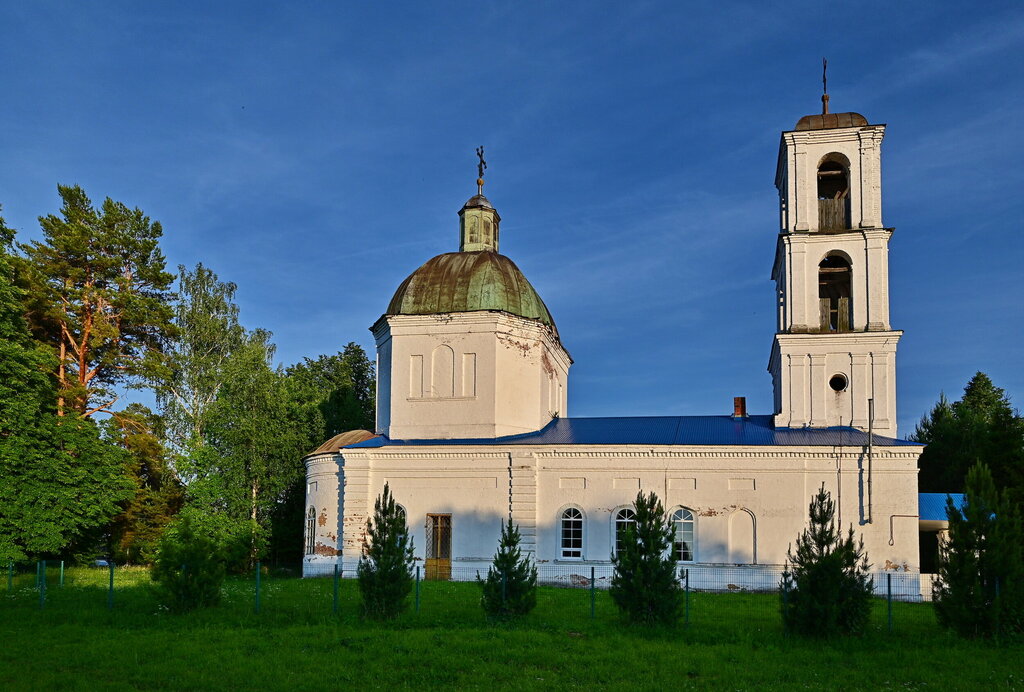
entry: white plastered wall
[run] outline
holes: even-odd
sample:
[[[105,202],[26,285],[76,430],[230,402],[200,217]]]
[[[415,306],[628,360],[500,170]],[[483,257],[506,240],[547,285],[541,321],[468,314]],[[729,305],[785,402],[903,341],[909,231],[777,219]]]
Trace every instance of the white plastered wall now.
[[[852,228],[877,228],[882,226],[880,148],[885,128],[884,125],[816,130],[783,132],[780,147],[779,165],[776,181],[782,200],[780,219],[783,232],[812,232],[818,230],[817,187],[817,172],[819,163],[829,154],[838,153],[843,155],[849,163],[851,222]]]
[[[897,433],[895,380],[896,376],[896,350],[902,331],[831,334],[778,334],[775,339],[768,367],[775,385],[777,411],[774,422],[777,427],[808,427],[850,426],[864,430],[868,429],[869,400],[873,400],[874,410],[873,433],[895,438]],[[835,392],[828,383],[834,375],[844,376],[848,383],[846,389]]]
[[[378,432],[395,439],[431,439],[486,438],[536,431],[548,424],[554,415],[566,416],[568,371],[572,360],[548,327],[539,322],[496,311],[479,311],[438,315],[405,315],[382,317],[374,331],[378,349],[379,374],[378,393]]]
[[[451,513],[453,570],[486,568],[496,546],[500,526],[510,510],[523,535],[522,549],[542,564],[609,565],[613,539],[613,513],[633,501],[638,491],[657,493],[668,511],[685,506],[696,514],[696,563],[720,565],[745,564],[782,565],[787,549],[806,524],[809,499],[823,483],[837,503],[843,528],[852,524],[856,534],[862,535],[873,569],[918,569],[917,470],[918,447],[876,447],[870,465],[864,447],[690,447],[590,446],[512,447],[458,445],[345,450],[346,492],[343,545],[345,570],[354,569],[360,553],[366,517],[386,481],[407,513],[419,560],[423,560],[426,514]],[[564,560],[560,557],[558,516],[569,505],[581,508],[585,517],[583,560]]]

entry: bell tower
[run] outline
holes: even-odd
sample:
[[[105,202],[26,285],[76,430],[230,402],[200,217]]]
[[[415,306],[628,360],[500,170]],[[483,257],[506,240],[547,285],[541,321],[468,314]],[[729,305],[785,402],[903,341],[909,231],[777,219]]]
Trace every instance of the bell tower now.
[[[775,184],[780,198],[780,229],[772,274],[776,286],[777,326],[768,368],[773,378],[776,427],[812,427],[851,426],[887,436],[896,437],[895,354],[902,331],[892,330],[889,319],[888,272],[888,246],[893,230],[882,224],[881,203],[880,147],[886,125],[871,124],[859,113],[828,113],[828,94],[823,95],[823,114],[801,117],[793,131],[782,132]]]

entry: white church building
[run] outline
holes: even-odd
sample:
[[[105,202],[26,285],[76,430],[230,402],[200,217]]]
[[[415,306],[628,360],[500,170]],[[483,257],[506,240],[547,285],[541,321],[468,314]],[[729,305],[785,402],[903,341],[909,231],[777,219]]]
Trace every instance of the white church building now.
[[[465,578],[490,564],[503,522],[509,515],[520,528],[523,549],[542,567],[572,575],[609,574],[618,530],[631,520],[631,504],[639,491],[657,493],[675,527],[673,554],[680,565],[731,570],[730,582],[758,587],[759,577],[785,562],[787,549],[807,523],[807,504],[822,483],[837,503],[840,522],[862,536],[873,570],[892,570],[912,576],[919,572],[918,460],[922,446],[896,438],[896,349],[902,333],[889,323],[888,247],[893,231],[882,221],[880,152],[885,129],[854,112],[801,117],[793,130],[782,133],[775,181],[780,201],[779,231],[772,271],[777,301],[777,323],[768,361],[774,389],[774,412],[766,415],[747,414],[742,398],[729,410],[702,416],[575,418],[569,415],[568,382],[572,361],[545,303],[511,259],[499,254],[500,215],[479,188],[459,211],[459,250],[431,258],[401,284],[372,330],[377,344],[377,431],[352,431],[333,438],[308,456],[304,575],[340,569],[353,574],[361,553],[367,519],[386,482],[404,511],[426,579]]]

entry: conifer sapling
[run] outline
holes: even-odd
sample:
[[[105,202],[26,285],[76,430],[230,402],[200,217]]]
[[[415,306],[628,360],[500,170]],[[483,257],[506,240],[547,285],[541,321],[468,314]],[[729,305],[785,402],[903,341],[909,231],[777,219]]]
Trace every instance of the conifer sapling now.
[[[674,624],[678,619],[683,594],[676,573],[676,565],[670,551],[673,534],[672,526],[659,499],[653,492],[645,496],[641,491],[634,500],[634,523],[625,528],[618,541],[618,550],[611,556],[614,567],[610,595],[621,612],[634,622],[646,624]]]
[[[845,539],[835,524],[835,504],[823,484],[809,504],[809,526],[797,537],[796,552],[788,549],[786,568],[780,585],[783,621],[787,628],[802,634],[821,636],[862,633],[867,624],[873,591],[873,581],[868,572],[869,567],[862,540],[855,543],[852,524]]]
[[[357,568],[358,583],[363,603],[364,615],[375,618],[394,618],[407,607],[407,598],[413,587],[413,542],[409,535],[405,516],[390,493],[389,486],[385,484],[382,495],[376,499],[373,518],[367,521],[367,531],[363,546],[363,553]]]
[[[510,518],[502,526],[499,546],[485,580],[477,578],[483,589],[481,604],[487,614],[493,616],[523,615],[531,611],[536,605],[537,570],[527,557],[523,557],[519,545],[521,539],[518,528]]]

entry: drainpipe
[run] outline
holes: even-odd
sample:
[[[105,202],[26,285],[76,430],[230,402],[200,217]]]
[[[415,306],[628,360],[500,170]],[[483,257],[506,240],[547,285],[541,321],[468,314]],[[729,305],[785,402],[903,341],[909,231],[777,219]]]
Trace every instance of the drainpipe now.
[[[874,402],[872,397],[868,401],[868,446],[867,455],[868,459],[867,480],[867,510],[865,519],[865,523],[872,523],[873,512],[872,509],[872,477],[873,455],[873,434]]]
[[[512,521],[513,509],[513,463],[512,452],[507,452],[508,460],[508,517],[510,522]]]
[[[842,527],[842,478],[841,474],[843,447],[842,419],[840,415],[839,422],[840,427],[839,436],[839,445],[836,459],[837,479],[837,526]]]

